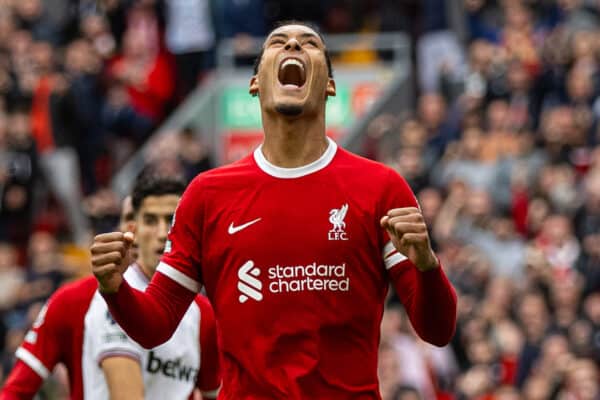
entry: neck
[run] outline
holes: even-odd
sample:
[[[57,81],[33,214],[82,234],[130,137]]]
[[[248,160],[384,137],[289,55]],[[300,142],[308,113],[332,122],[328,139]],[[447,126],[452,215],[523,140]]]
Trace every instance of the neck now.
[[[262,151],[266,159],[274,165],[285,168],[294,168],[306,165],[320,158],[327,149],[328,143],[325,132],[325,120],[324,113],[312,118],[305,117],[293,118],[286,117],[279,115],[268,115],[263,112],[263,125],[265,136],[264,142],[262,146]]]

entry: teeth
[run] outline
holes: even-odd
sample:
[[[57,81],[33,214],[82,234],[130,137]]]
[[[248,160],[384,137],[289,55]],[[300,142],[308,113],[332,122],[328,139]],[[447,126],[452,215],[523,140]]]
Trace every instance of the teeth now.
[[[281,64],[280,69],[282,69],[287,66],[290,65],[295,65],[299,67],[303,70],[304,70],[304,67],[302,63],[296,59],[290,58],[291,59],[287,59]]]

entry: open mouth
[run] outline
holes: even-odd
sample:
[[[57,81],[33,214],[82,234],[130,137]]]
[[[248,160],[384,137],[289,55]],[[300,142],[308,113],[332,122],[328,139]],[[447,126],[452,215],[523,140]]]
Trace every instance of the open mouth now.
[[[278,76],[279,81],[284,87],[289,88],[294,88],[296,89],[302,87],[306,81],[306,74],[304,64],[300,60],[293,58],[286,58],[280,65]]]

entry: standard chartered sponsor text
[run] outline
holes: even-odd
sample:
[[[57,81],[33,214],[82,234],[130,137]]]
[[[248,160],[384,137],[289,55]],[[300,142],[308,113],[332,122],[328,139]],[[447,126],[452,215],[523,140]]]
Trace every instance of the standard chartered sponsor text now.
[[[350,280],[346,275],[346,264],[333,265],[318,264],[315,262],[307,265],[285,266],[278,265],[267,269],[269,281],[268,287],[270,292],[275,293],[281,293],[307,291],[340,291],[344,292],[349,291],[350,285]]]

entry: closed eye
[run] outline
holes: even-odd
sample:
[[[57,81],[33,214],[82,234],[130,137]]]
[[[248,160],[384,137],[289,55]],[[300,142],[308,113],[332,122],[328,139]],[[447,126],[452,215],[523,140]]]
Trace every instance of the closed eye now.
[[[311,45],[315,47],[318,47],[318,45],[316,41],[312,40],[309,40],[305,43]]]

